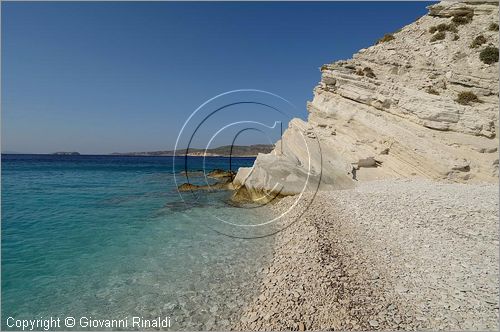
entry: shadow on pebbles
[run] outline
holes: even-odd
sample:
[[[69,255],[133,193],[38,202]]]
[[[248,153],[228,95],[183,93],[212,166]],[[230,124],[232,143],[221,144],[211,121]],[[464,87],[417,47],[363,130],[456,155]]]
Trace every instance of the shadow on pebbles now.
[[[274,257],[270,266],[265,270],[259,296],[246,307],[240,321],[235,322],[233,329],[240,330],[419,330],[425,329],[468,330],[498,330],[498,187],[494,185],[445,184],[421,180],[386,180],[361,184],[356,189],[318,193],[313,203],[299,221],[279,234],[275,239]],[[284,210],[293,200],[289,196],[272,207],[278,212]]]

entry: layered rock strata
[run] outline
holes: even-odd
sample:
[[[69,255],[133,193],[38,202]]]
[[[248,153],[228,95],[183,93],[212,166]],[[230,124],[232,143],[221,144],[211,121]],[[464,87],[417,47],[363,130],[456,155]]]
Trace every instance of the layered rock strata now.
[[[494,182],[498,180],[498,139],[499,79],[498,62],[485,63],[480,54],[488,47],[498,49],[498,2],[443,2],[428,7],[429,13],[398,31],[387,35],[375,45],[361,50],[350,59],[324,65],[321,69],[321,80],[314,90],[314,98],[308,105],[308,122],[294,118],[271,154],[259,154],[253,168],[240,168],[233,184],[253,197],[275,193],[288,196],[305,190],[322,189],[350,188],[360,181],[388,178],[420,177],[458,182]]]

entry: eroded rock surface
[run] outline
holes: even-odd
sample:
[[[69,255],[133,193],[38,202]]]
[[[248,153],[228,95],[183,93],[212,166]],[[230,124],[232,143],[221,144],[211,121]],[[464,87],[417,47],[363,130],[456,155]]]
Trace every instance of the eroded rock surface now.
[[[487,64],[480,60],[479,54],[487,46],[498,47],[498,31],[490,30],[490,25],[498,22],[498,2],[442,2],[429,7],[429,14],[385,38],[386,41],[361,50],[350,59],[325,65],[321,68],[321,80],[314,90],[314,98],[307,106],[309,114],[307,122],[297,119],[291,121],[281,140],[270,154],[258,154],[253,170],[241,168],[235,180],[236,187],[249,191],[253,197],[275,191],[285,195],[298,193],[304,189],[314,189],[321,180],[320,189],[347,188],[354,186],[359,181],[416,176],[458,182],[493,182],[498,180],[498,76],[498,63]],[[480,102],[458,103],[460,92],[473,92]],[[477,36],[483,36],[486,42],[472,47]]]

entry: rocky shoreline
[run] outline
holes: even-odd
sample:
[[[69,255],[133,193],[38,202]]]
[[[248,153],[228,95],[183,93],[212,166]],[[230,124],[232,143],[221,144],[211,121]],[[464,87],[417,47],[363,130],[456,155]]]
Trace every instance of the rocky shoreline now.
[[[236,196],[256,200],[319,191],[311,206],[304,203],[293,210],[296,214],[308,210],[296,222],[275,236],[274,260],[266,271],[259,295],[246,309],[240,321],[234,324],[235,329],[244,330],[498,330],[499,293],[498,214],[498,105],[498,1],[443,1],[428,7],[429,12],[412,23],[384,36],[374,45],[360,50],[349,59],[322,65],[320,83],[314,89],[314,98],[307,104],[308,120],[292,119],[272,153],[258,155],[252,168],[240,168],[233,181]],[[288,210],[297,196],[283,198],[270,206],[278,213]],[[298,217],[290,214],[282,222],[287,225]],[[312,194],[304,194],[305,202],[310,201]]]
[[[458,330],[497,330],[499,313],[498,264],[498,186],[493,184],[448,184],[419,179],[406,180],[387,180],[362,183],[354,189],[323,192],[318,193],[313,203],[299,221],[281,232],[275,239],[274,257],[270,266],[265,270],[259,296],[247,306],[241,319],[232,326],[237,330],[410,330],[435,329]],[[286,197],[271,207],[278,213],[287,208],[293,198]]]

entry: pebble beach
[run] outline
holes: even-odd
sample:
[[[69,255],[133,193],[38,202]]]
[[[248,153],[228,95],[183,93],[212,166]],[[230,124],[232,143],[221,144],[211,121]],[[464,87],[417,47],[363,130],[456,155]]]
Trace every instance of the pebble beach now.
[[[499,307],[498,296],[499,259],[498,246],[498,184],[473,185],[441,183],[417,179],[405,180],[386,180],[361,183],[356,189],[319,192],[305,214],[295,223],[281,232],[275,239],[273,260],[264,272],[258,295],[245,309],[240,321],[235,322],[233,328],[239,330],[436,330],[498,330]],[[271,207],[278,214],[291,204],[293,197],[286,197]]]

